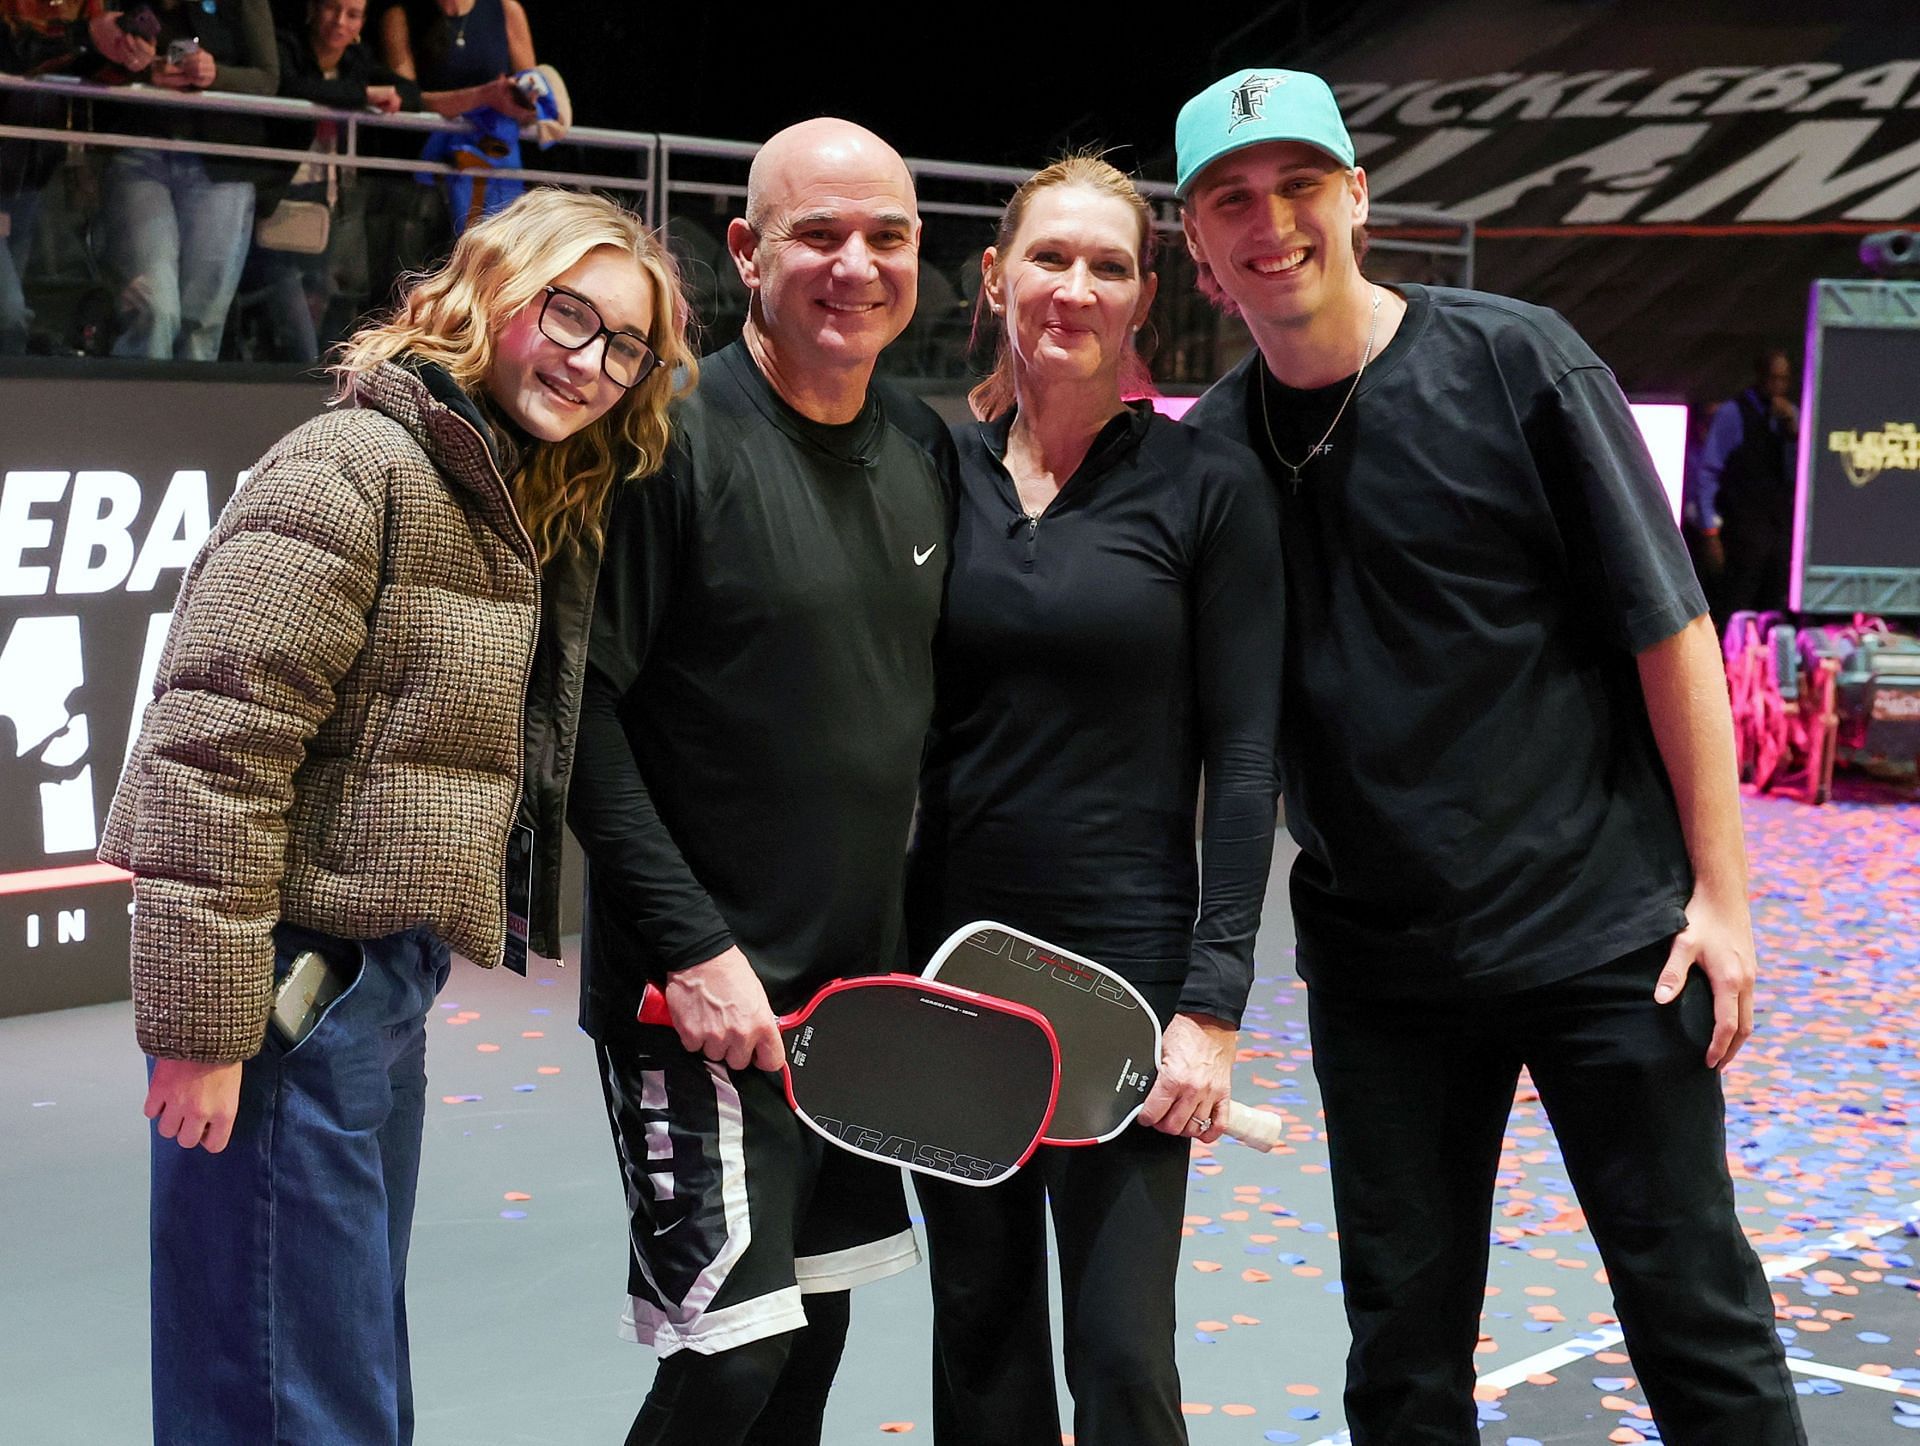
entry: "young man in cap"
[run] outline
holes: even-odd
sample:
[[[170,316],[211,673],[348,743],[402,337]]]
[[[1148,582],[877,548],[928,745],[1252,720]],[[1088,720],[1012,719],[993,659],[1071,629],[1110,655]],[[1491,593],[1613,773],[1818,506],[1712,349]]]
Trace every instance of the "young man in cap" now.
[[[1245,317],[1258,347],[1187,414],[1190,424],[1230,435],[1264,456],[1280,489],[1289,617],[1280,765],[1289,827],[1300,846],[1291,895],[1329,1137],[1351,1347],[1345,1405],[1356,1446],[1463,1446],[1480,1440],[1472,1391],[1495,1174],[1519,1070],[1530,1069],[1604,1260],[1635,1367],[1666,1441],[1678,1446],[1797,1446],[1803,1441],[1765,1279],[1733,1213],[1719,1073],[1751,1033],[1754,957],[1729,713],[1715,638],[1678,532],[1618,385],[1588,347],[1554,312],[1480,292],[1369,283],[1359,268],[1369,194],[1331,90],[1312,75],[1267,69],[1233,74],[1190,100],[1177,121],[1178,182],[1188,243],[1209,296]]]
[[[786,1059],[775,1013],[794,1010],[831,979],[902,966],[904,855],[933,700],[932,643],[940,612],[949,537],[953,456],[947,430],[922,402],[873,381],[876,359],[914,314],[920,231],[913,181],[899,154],[867,129],[823,117],[788,127],[759,150],[727,245],[751,300],[742,339],[704,360],[698,392],[675,412],[673,447],[660,474],[621,493],[612,516],[588,656],[570,819],[589,862],[581,1024],[594,1038],[630,1214],[627,1330],[660,1357],[653,1384],[627,1439],[630,1446],[800,1446],[816,1442],[849,1321],[848,1290],[918,1262],[900,1172],[827,1147],[788,1107],[778,1072]],[[673,1025],[636,1021],[648,985],[664,996]]]

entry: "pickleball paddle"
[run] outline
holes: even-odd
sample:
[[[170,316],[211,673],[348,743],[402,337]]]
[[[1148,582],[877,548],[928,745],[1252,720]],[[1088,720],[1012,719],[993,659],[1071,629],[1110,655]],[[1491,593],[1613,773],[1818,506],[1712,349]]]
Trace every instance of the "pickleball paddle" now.
[[[802,1121],[833,1144],[867,1158],[969,1185],[988,1186],[1006,1179],[1031,1157],[1051,1118],[1060,1077],[1059,1052],[1045,1016],[1029,1006],[940,981],[898,974],[844,979],[826,984],[801,1010],[778,1019],[787,1054],[783,1074],[788,1100]],[[664,996],[649,985],[637,1016],[640,1023],[672,1025]]]
[[[1030,1007],[1048,1019],[1056,1036],[1061,1064],[1057,1102],[1041,1142],[1052,1145],[1090,1145],[1113,1139],[1135,1120],[1157,1075],[1162,1032],[1155,1014],[1131,983],[1103,965],[1001,923],[980,920],[956,931],[940,946],[921,977]],[[1222,1124],[1226,1134],[1265,1152],[1278,1144],[1284,1121],[1276,1114],[1229,1101]]]

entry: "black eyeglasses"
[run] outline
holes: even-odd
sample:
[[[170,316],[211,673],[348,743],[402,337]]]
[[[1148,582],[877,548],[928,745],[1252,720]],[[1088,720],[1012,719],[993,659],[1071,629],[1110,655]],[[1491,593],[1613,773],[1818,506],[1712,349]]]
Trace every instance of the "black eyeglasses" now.
[[[546,337],[567,350],[582,350],[604,335],[607,339],[601,367],[607,378],[625,390],[640,384],[661,361],[647,339],[633,332],[608,328],[594,306],[583,298],[551,284],[546,288],[539,328]]]

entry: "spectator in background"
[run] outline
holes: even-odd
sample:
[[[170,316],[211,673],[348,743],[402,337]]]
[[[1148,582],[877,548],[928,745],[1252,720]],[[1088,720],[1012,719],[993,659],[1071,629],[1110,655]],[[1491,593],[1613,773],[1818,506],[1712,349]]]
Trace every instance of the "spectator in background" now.
[[[258,237],[259,281],[265,289],[280,356],[294,361],[316,361],[322,344],[337,339],[337,328],[329,326],[327,314],[336,295],[346,292],[356,303],[363,300],[367,273],[365,197],[357,170],[327,161],[340,147],[339,122],[320,120],[309,140],[316,157],[300,166],[272,212],[262,204],[269,220],[298,208],[325,207],[324,245],[319,251],[276,248],[271,230]],[[339,109],[366,108],[384,113],[423,108],[418,85],[382,64],[360,40],[368,0],[310,0],[305,28],[279,31],[280,94]]]
[[[521,0],[390,0],[379,18],[379,47],[389,68],[421,86],[424,107],[450,119],[485,108],[527,123],[535,113],[506,77],[537,64],[529,24]],[[404,180],[406,191],[378,209],[383,213],[373,239],[373,251],[384,258],[393,275],[422,267],[447,250],[454,233],[449,208],[439,187],[430,190]]]
[[[1783,610],[1787,606],[1792,543],[1799,409],[1789,398],[1793,380],[1791,359],[1785,350],[1772,347],[1755,357],[1754,384],[1719,408],[1700,456],[1698,502],[1706,555],[1719,574],[1717,621],[1723,624],[1734,612]]]
[[[381,16],[381,45],[387,65],[400,75],[420,84],[426,108],[453,119],[473,109],[488,108],[531,121],[533,112],[506,77],[537,64],[525,8],[518,0],[397,0]]]
[[[107,166],[104,201],[110,262],[119,290],[116,307],[120,331],[112,349],[115,356],[157,359],[216,360],[251,235],[260,165],[179,151],[124,150]],[[154,58],[144,78],[151,84],[178,91],[220,90],[268,96],[277,90],[278,63],[269,0],[156,0],[148,6],[159,23]],[[259,145],[265,140],[264,123],[255,117],[146,106],[126,106],[112,128],[177,140]]]
[[[68,75],[99,79],[107,69],[143,71],[155,56],[151,42],[121,25],[119,16],[106,10],[103,0],[0,0],[0,71],[27,76]],[[24,287],[42,192],[61,162],[62,148],[58,144],[21,139],[0,140],[0,356],[24,353],[33,316]],[[53,93],[8,91],[0,94],[0,124],[61,127],[72,124],[73,99]]]

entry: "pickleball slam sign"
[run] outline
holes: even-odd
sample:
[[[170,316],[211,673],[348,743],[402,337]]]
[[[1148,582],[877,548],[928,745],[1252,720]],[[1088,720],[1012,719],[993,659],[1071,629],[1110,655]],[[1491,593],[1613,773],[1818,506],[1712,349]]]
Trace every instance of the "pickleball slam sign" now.
[[[314,382],[191,382],[73,377],[0,379],[0,716],[0,1016],[126,997],[129,888],[124,875],[94,859],[106,813],[149,692],[181,577],[248,468],[275,438],[319,409],[325,394]]]
[[[1808,377],[1800,453],[1793,606],[1817,612],[1904,612],[1899,600],[1920,596],[1920,283],[1820,281],[1811,290],[1807,347]]]

